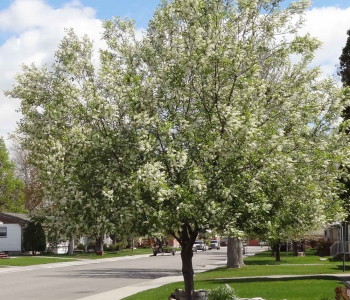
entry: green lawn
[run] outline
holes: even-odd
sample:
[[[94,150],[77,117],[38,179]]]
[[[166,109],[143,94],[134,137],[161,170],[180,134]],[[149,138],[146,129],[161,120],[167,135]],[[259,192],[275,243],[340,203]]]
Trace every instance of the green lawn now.
[[[236,292],[239,297],[244,298],[261,297],[268,300],[280,300],[284,299],[295,300],[327,300],[334,299],[335,294],[334,291],[335,287],[344,285],[340,280],[332,276],[314,277],[313,274],[331,274],[342,273],[342,261],[336,261],[329,257],[321,261],[313,250],[309,250],[305,257],[295,257],[290,254],[281,253],[281,261],[277,263],[271,255],[270,251],[263,252],[251,257],[245,259],[245,267],[238,269],[219,268],[195,275],[195,285],[196,289],[211,289],[222,284],[229,284]],[[178,282],[147,291],[125,298],[125,300],[158,300],[165,299],[177,288],[183,288],[183,282]],[[269,275],[309,275],[311,276],[300,278],[286,278],[280,279],[258,278],[239,278],[242,277],[267,276]],[[350,273],[350,263],[346,262],[349,266],[345,269]]]
[[[270,265],[291,264],[338,264],[342,261],[336,261],[332,258],[328,256],[322,258],[326,258],[326,260],[320,260],[320,257],[316,255],[316,250],[307,250],[305,257],[296,257],[289,253],[281,252],[281,262],[276,262],[275,258],[271,256],[271,251],[266,251],[258,253],[256,255],[249,257],[244,260],[245,264],[250,265],[266,265],[266,264]]]
[[[74,259],[63,259],[51,257],[50,258],[37,256],[20,256],[16,257],[13,257],[9,259],[0,259],[0,267],[9,266],[25,266],[43,264],[53,263],[62,262],[74,261]]]
[[[323,265],[322,266],[316,265],[309,266],[305,265],[301,266],[285,265],[276,266],[266,265],[265,266],[259,265],[248,265],[240,269],[234,269],[220,268],[208,271],[208,272],[198,274],[196,277],[201,280],[206,280],[216,278],[224,278],[245,277],[258,276],[281,275],[301,275],[324,274],[329,274],[342,273],[342,266],[334,265]],[[347,266],[346,271],[350,273],[350,266]]]
[[[228,283],[236,292],[239,297],[245,297],[250,298],[257,297],[261,297],[267,300],[280,300],[284,299],[293,300],[333,300],[335,295],[334,290],[336,286],[344,286],[342,282],[331,277],[324,277],[319,279],[308,278],[300,279],[285,279],[281,280],[261,279],[248,279],[231,281],[233,280],[226,280],[225,282],[211,281],[196,281],[195,285],[197,289],[212,289],[222,284]],[[124,300],[164,300],[177,288],[183,288],[183,282],[179,282],[163,286],[159,288],[146,291],[137,294],[123,299]]]

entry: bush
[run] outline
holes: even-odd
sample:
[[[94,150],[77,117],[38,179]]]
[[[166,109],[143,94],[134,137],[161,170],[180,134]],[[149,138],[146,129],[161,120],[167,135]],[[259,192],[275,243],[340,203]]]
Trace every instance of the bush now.
[[[110,244],[109,247],[109,251],[114,252],[119,250],[119,246],[117,245]]]
[[[95,243],[93,242],[89,242],[88,246],[87,247],[88,250],[92,250],[90,249],[94,250],[95,248]]]
[[[46,247],[46,238],[45,233],[40,223],[36,223],[32,221],[31,221],[25,229],[23,235],[23,246],[26,252],[27,251],[32,251],[33,255],[37,252],[41,252],[45,251]]]
[[[103,251],[110,251],[108,246],[105,242],[103,245]]]
[[[66,240],[66,239],[63,240],[60,236],[58,231],[56,229],[52,228],[51,228],[47,231],[46,240],[47,244],[46,253],[53,253],[56,248],[57,250],[58,245]]]
[[[233,289],[230,286],[226,284],[225,286],[220,286],[214,289],[209,291],[209,300],[233,300],[237,299]]]
[[[84,250],[84,245],[81,243],[77,243],[75,248],[78,250]]]
[[[317,246],[317,252],[316,250],[317,255],[322,256],[329,256],[330,254],[330,247],[332,244],[332,243],[325,241],[320,242]]]

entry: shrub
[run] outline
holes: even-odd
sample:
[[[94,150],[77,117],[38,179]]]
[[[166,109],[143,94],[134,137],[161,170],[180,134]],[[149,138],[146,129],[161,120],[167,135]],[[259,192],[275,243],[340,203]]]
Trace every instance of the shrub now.
[[[109,251],[109,248],[107,244],[105,242],[103,245],[103,251]]]
[[[95,247],[95,243],[93,242],[89,242],[88,246],[87,247],[88,251],[89,250],[93,249],[94,251]]]
[[[316,250],[317,255],[322,256],[329,256],[330,254],[330,247],[332,244],[332,243],[325,241],[321,242],[317,245],[317,252]]]
[[[116,245],[111,244],[109,247],[109,251],[114,252],[119,250],[119,247],[116,243]]]
[[[75,248],[78,250],[84,250],[84,245],[81,243],[77,243]]]
[[[47,232],[46,239],[47,245],[46,252],[49,253],[53,253],[56,248],[57,250],[58,245],[66,240],[66,239],[63,240],[59,234],[57,230],[50,228]]]
[[[23,235],[23,246],[26,251],[32,251],[32,252],[34,256],[37,251],[41,252],[45,251],[46,247],[46,238],[45,233],[40,223],[36,223],[32,221],[31,221],[25,229]]]
[[[209,300],[233,300],[237,299],[233,289],[228,285],[227,284],[223,286],[220,286],[214,289],[209,291]]]

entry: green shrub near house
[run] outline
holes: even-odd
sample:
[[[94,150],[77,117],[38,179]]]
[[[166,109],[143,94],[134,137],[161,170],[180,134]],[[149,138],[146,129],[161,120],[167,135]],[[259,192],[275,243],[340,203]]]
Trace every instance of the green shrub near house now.
[[[32,251],[33,256],[34,255],[38,252],[42,252],[46,250],[46,240],[45,233],[40,223],[38,223],[31,221],[25,229],[23,235],[23,248],[27,251]]]

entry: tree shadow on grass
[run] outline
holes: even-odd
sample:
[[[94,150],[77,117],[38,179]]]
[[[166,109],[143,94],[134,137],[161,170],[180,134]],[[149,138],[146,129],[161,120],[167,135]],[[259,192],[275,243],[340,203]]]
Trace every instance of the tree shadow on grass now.
[[[283,261],[276,262],[278,261],[273,260],[273,258],[270,260],[246,260],[244,261],[245,265],[282,265],[287,263],[288,262],[281,260]]]
[[[204,280],[206,279],[196,281],[199,282],[209,282],[215,284],[220,283],[220,282],[229,284],[232,283],[247,283],[268,282],[283,282],[300,281],[313,279],[314,280],[328,280],[330,281],[339,280],[339,284],[343,284],[343,280],[342,282],[339,278],[335,276],[317,276],[311,275],[309,276],[298,277],[276,278],[269,278],[265,277],[259,278],[246,278],[224,279],[218,279],[214,280],[212,279]],[[346,279],[350,279],[350,275],[349,278],[343,278]]]

